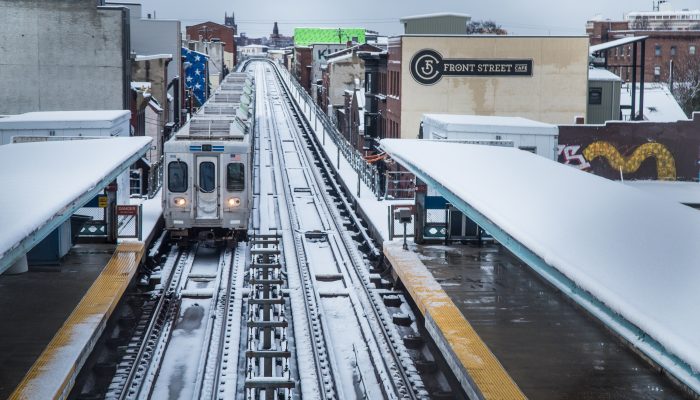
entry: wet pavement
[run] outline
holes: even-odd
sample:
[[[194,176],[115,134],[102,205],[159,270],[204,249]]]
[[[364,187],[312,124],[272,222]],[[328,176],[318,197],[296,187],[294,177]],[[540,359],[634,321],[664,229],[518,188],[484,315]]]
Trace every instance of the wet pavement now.
[[[61,264],[61,268],[51,267],[44,267],[39,271],[30,268],[28,273],[17,275],[0,275],[0,333],[0,399],[5,399],[10,395],[87,291],[110,259],[115,247],[111,245],[74,246]]]
[[[532,399],[678,399],[688,398],[665,377],[629,349],[617,338],[538,276],[507,250],[498,244],[489,243],[484,245],[416,246],[419,256],[457,306],[526,395]]]

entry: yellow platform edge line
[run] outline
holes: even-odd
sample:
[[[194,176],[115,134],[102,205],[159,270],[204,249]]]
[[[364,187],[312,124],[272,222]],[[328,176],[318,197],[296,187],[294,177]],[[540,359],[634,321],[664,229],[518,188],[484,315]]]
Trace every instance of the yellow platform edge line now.
[[[383,248],[384,254],[425,319],[426,329],[431,335],[464,389],[470,397],[489,399],[525,399],[526,397],[507,372],[439,284],[415,252],[403,250],[401,242],[385,242]]]
[[[108,320],[136,272],[144,254],[145,246],[143,242],[126,242],[118,245],[110,260],[65,322],[55,335],[9,398],[10,400],[31,399],[66,399],[72,388],[77,373],[89,355],[102,332]],[[62,352],[68,351],[73,339],[86,334],[80,330],[94,328],[86,342],[82,336],[83,343],[77,343],[81,348],[69,369],[65,371],[56,371],[51,365],[58,362]],[[94,320],[99,320],[96,326]]]

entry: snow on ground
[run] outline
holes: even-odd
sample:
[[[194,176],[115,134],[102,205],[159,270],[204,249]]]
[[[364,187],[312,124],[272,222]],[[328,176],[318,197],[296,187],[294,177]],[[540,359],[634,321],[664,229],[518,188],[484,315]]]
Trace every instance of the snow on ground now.
[[[357,183],[359,178],[357,173],[341,153],[339,169],[336,162],[338,149],[328,134],[326,133],[325,144],[323,144],[324,129],[321,123],[316,121],[316,117],[311,115],[311,111],[315,110],[315,105],[311,107],[302,107],[302,110],[305,114],[310,122],[314,132],[325,150],[334,168],[338,170],[340,177],[349,189],[361,208],[379,232],[384,240],[388,240],[389,235],[388,218],[390,205],[399,205],[414,204],[414,200],[392,200],[378,199],[364,182],[361,182],[360,195],[357,194]],[[294,86],[289,86],[293,94],[296,90]]]
[[[153,198],[149,199],[135,198],[130,199],[130,205],[142,205],[142,237],[144,240],[151,235],[159,218],[161,217],[163,211],[162,204],[162,188],[160,188]]]
[[[700,235],[700,213],[688,207],[653,196],[642,194],[639,190],[571,168],[518,149],[463,144],[459,145],[415,140],[382,140],[382,147],[394,157],[423,171],[473,207],[515,239],[606,305],[655,339],[671,353],[680,357],[695,370],[700,370],[700,319],[695,309],[700,300],[697,284],[700,280],[700,247],[696,244]]]
[[[44,225],[52,218],[60,216],[62,212],[81,196],[92,189],[108,176],[114,169],[139,151],[149,146],[152,138],[142,137],[130,137],[92,140],[42,142],[15,144],[0,146],[0,186],[4,195],[0,197],[0,259],[9,250],[15,247],[26,237]]]

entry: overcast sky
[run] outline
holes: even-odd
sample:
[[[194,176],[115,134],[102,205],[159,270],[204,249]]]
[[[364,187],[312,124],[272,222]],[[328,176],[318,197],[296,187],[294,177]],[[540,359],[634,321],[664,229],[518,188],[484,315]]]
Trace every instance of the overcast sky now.
[[[234,12],[240,32],[245,32],[249,37],[266,36],[271,33],[274,20],[279,23],[280,33],[290,36],[296,26],[361,27],[376,30],[385,35],[394,35],[403,33],[399,18],[410,15],[450,11],[470,14],[474,20],[492,19],[513,34],[560,35],[570,35],[585,34],[585,22],[598,13],[610,19],[621,19],[624,13],[631,11],[651,11],[653,0],[485,0],[479,1],[457,0],[356,0],[344,2],[329,0],[251,0],[244,1],[206,0],[141,0],[144,14],[155,12],[158,19],[180,19],[184,26],[209,20],[223,24],[224,12]],[[672,4],[675,9],[700,9],[700,0],[675,0]]]

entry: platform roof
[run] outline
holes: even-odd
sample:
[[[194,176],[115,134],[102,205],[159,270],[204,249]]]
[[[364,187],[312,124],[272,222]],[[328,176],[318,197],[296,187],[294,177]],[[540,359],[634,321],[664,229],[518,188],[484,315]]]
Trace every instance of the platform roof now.
[[[96,128],[109,128],[113,127],[114,123],[121,120],[128,120],[130,117],[130,111],[126,110],[98,110],[96,111],[59,111],[31,112],[10,116],[0,119],[0,129],[64,129],[85,127]]]
[[[648,36],[630,36],[632,37],[627,37],[607,42],[602,43],[597,45],[590,46],[589,53],[592,54],[600,51],[609,49],[640,41],[644,40],[648,38]]]
[[[494,237],[546,279],[680,380],[696,391],[700,390],[700,315],[696,311],[700,296],[697,284],[700,280],[700,213],[688,207],[518,149],[420,140],[382,140],[381,145],[392,157],[434,188],[449,201],[491,233]]]
[[[117,138],[23,143],[0,146],[0,185],[2,192],[0,200],[0,265],[1,274],[19,258],[66,220],[79,208],[90,200],[119,175],[149,150],[151,141],[149,137]]]
[[[558,126],[520,117],[504,116],[491,116],[456,114],[423,114],[423,122],[440,128],[447,131],[490,133],[543,135],[554,136],[558,135]]]

